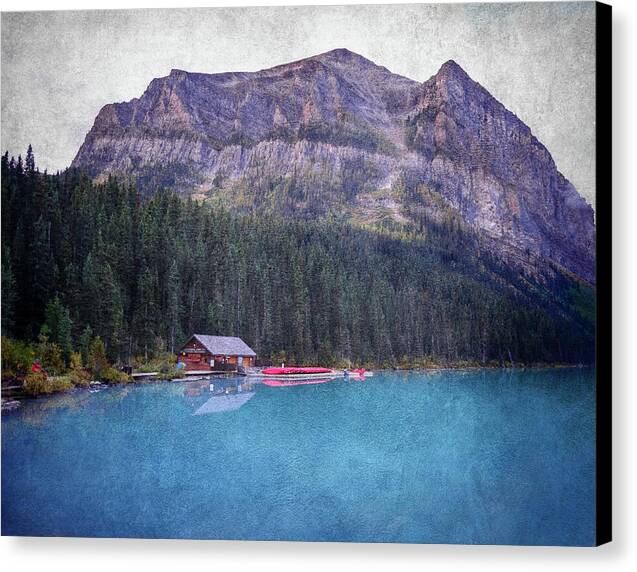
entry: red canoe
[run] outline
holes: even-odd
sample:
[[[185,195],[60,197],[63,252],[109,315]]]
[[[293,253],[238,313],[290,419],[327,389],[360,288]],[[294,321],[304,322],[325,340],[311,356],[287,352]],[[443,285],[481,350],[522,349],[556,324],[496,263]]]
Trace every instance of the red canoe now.
[[[316,367],[284,367],[282,368],[273,367],[262,370],[262,374],[269,375],[296,375],[311,374],[332,373],[332,370],[328,368]]]

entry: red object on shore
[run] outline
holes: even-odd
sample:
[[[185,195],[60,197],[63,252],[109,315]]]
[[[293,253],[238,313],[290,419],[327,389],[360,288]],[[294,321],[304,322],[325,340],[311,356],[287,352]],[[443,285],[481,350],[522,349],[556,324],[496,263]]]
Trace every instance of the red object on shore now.
[[[273,367],[262,370],[262,373],[268,375],[288,375],[311,374],[330,373],[333,371],[329,368],[315,367],[284,367],[282,368]]]
[[[40,372],[42,371],[42,367],[40,363],[38,362],[33,362],[31,370],[33,372]]]

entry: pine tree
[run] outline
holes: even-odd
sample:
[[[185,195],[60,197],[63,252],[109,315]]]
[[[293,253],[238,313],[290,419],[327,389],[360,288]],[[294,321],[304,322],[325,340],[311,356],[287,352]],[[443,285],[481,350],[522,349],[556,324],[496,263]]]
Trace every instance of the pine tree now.
[[[179,339],[179,341],[184,337],[180,327],[181,317],[181,284],[179,271],[176,260],[174,258],[170,266],[167,283],[167,300],[166,317],[168,324],[168,330],[169,348],[172,354],[175,352],[176,344]]]
[[[17,297],[16,281],[11,266],[10,254],[8,248],[3,246],[2,250],[1,269],[1,330],[4,337],[12,334],[14,326],[15,308]]]
[[[93,330],[88,324],[84,329],[80,337],[79,341],[79,345],[82,362],[85,364],[88,364],[91,345],[93,338]]]
[[[115,360],[121,358],[122,343],[125,338],[124,317],[123,303],[120,289],[110,265],[99,256],[94,257],[92,253],[86,259],[82,273],[83,309],[82,314],[95,333],[101,337],[110,357]]]
[[[53,252],[51,248],[49,223],[41,216],[36,220],[33,230],[27,261],[29,268],[30,285],[27,291],[32,307],[31,319],[37,319],[41,317],[41,312],[55,288],[57,275],[57,270]]]
[[[45,312],[45,323],[50,333],[51,340],[60,347],[64,360],[68,363],[73,347],[72,340],[72,323],[68,309],[61,302],[57,294],[47,305]]]
[[[36,170],[35,163],[35,158],[33,152],[32,146],[33,145],[29,144],[26,155],[25,165],[25,169],[27,174],[34,174]]]

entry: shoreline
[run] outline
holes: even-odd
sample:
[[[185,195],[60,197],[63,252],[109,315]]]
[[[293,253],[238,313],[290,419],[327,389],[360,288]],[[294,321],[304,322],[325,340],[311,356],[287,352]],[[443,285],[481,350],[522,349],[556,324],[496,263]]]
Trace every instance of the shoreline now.
[[[165,383],[184,383],[217,379],[223,379],[239,377],[244,378],[247,377],[233,372],[227,374],[189,379],[185,377],[181,378],[160,378],[139,380],[122,383],[105,383],[97,381],[92,381],[85,387],[78,386],[68,389],[40,395],[29,395],[23,392],[19,387],[13,386],[9,389],[17,391],[15,395],[6,395],[6,389],[2,387],[1,398],[1,408],[2,412],[15,410],[20,407],[22,402],[28,400],[34,400],[79,392],[97,393],[112,387],[137,386]],[[512,367],[492,366],[455,365],[405,368],[379,368],[372,371],[376,373],[390,372],[395,373],[415,373],[419,372],[428,373],[461,372],[473,372],[481,370],[490,371],[500,370],[509,372],[530,370],[595,369],[595,364],[525,364]]]

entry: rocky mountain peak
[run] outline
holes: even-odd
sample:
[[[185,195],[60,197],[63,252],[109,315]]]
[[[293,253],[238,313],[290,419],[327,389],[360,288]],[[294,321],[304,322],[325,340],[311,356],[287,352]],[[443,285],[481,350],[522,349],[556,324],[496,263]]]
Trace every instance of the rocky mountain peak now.
[[[443,63],[436,74],[436,77],[441,80],[444,79],[464,82],[471,79],[464,69],[456,62],[452,58]]]
[[[98,179],[113,174],[133,179],[150,191],[159,184],[206,198],[225,197],[231,205],[238,188],[244,201],[259,207],[267,199],[273,209],[288,210],[293,217],[337,212],[364,221],[380,208],[398,225],[412,225],[414,208],[427,208],[432,216],[442,216],[440,208],[450,209],[512,260],[527,259],[530,252],[593,283],[595,229],[592,209],[557,169],[551,155],[525,124],[452,60],[445,62],[433,77],[421,84],[392,72],[343,47],[259,72],[193,73],[175,69],[166,77],[153,80],[139,99],[103,107],[72,164]],[[406,205],[404,196],[424,203]]]
[[[353,65],[357,67],[369,67],[386,69],[374,63],[374,62],[369,59],[361,55],[344,48],[339,48],[308,58],[328,63],[346,65]]]

